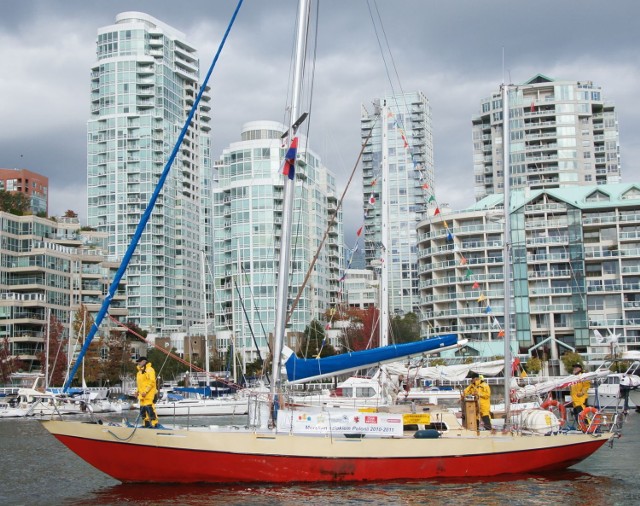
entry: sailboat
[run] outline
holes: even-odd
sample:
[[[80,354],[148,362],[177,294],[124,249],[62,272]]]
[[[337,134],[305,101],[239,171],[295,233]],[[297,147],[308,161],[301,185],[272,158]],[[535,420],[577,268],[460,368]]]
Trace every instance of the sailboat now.
[[[450,411],[405,412],[405,406],[392,406],[375,411],[353,409],[330,411],[308,407],[292,407],[280,402],[283,338],[285,328],[290,239],[283,231],[280,268],[271,389],[265,403],[257,404],[246,427],[144,428],[117,424],[87,423],[53,420],[42,422],[44,427],[68,448],[99,470],[122,482],[157,483],[271,483],[371,481],[471,477],[491,477],[500,475],[561,470],[580,462],[611,440],[615,433],[600,429],[587,432],[559,433],[550,412],[545,412],[546,430],[530,430],[524,425],[505,424],[505,431],[497,434],[466,426]],[[296,165],[295,149],[300,87],[310,0],[299,0],[296,42],[295,83],[291,109],[290,148],[285,160],[290,176]],[[407,355],[439,351],[460,344],[456,336],[441,336],[421,341]],[[286,177],[282,231],[290,230],[295,177]],[[307,368],[306,378],[329,374],[322,361],[312,365],[292,358],[287,373]],[[366,359],[372,365],[399,358],[398,351],[382,347]],[[355,353],[348,357],[347,369],[364,366],[364,362]],[[332,375],[338,371],[338,364],[330,363]]]

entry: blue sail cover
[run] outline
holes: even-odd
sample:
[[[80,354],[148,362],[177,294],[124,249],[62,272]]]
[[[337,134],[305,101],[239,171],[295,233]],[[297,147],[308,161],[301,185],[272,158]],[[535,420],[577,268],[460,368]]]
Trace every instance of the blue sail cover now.
[[[395,361],[428,352],[451,348],[459,342],[456,334],[448,334],[420,341],[382,347],[321,358],[309,359],[298,358],[292,353],[285,363],[289,383],[308,381],[353,371],[366,367]]]

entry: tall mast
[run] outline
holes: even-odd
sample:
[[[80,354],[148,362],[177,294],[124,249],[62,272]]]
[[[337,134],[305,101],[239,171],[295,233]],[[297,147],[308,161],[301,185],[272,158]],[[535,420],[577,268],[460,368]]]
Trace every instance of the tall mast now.
[[[281,355],[285,333],[286,318],[288,295],[288,285],[290,269],[290,256],[293,207],[295,192],[295,179],[284,178],[282,231],[281,236],[276,309],[272,356],[272,379],[270,393],[274,396],[280,383]],[[306,52],[306,40],[309,11],[309,0],[299,0],[298,13],[295,60],[290,118],[290,123],[288,145],[295,136],[296,132],[296,123],[299,116],[304,66],[304,60]]]
[[[502,88],[503,116],[503,171],[504,183],[503,187],[504,195],[504,224],[503,257],[504,301],[504,389],[505,415],[505,427],[509,426],[510,406],[510,390],[512,361],[510,344],[511,338],[511,315],[510,311],[511,293],[511,236],[510,213],[510,147],[509,86],[504,84]]]
[[[387,116],[388,112],[386,100],[384,100],[382,110],[382,134],[381,143],[382,167],[381,204],[381,237],[382,249],[381,254],[382,258],[381,267],[380,291],[381,295],[380,306],[380,341],[379,346],[387,346],[389,342],[389,280],[388,249],[390,245],[389,224],[389,174],[388,151],[388,123]]]
[[[204,248],[201,252],[201,282],[202,288],[201,295],[202,293],[203,320],[205,343],[205,362],[206,382],[206,386],[210,386],[210,352],[209,345],[208,324],[207,311],[206,288],[206,272],[205,251]]]

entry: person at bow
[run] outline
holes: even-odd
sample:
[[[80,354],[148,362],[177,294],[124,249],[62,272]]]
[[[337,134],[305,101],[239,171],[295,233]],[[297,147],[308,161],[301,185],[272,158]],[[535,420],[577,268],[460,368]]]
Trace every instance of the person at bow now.
[[[588,380],[581,380],[583,381],[578,381],[571,385],[570,389],[570,393],[572,401],[572,409],[575,420],[577,421],[580,414],[587,405],[588,391],[591,386],[591,382]],[[573,364],[573,375],[580,377],[583,373],[583,366],[579,363]]]
[[[157,393],[156,374],[150,362],[148,362],[147,357],[141,356],[137,362],[137,374],[136,378],[137,384],[137,393],[140,405],[140,417],[143,421],[143,426],[152,428],[158,426],[158,421],[155,409],[155,405],[157,398]]]

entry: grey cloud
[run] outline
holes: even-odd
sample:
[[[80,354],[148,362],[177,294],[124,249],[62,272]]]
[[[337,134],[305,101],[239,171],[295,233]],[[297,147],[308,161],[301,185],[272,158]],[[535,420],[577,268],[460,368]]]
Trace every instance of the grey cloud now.
[[[439,2],[431,0],[369,1],[321,0],[319,10],[318,55],[311,137],[312,144],[344,185],[360,149],[360,105],[388,91],[390,87],[369,12],[380,13],[385,29],[377,31],[383,46],[387,40],[392,49],[393,62],[385,55],[395,86],[425,92],[433,108],[435,165],[437,198],[459,209],[473,202],[471,117],[478,112],[480,100],[496,90],[503,79],[519,83],[540,72],[556,78],[593,80],[618,107],[624,180],[637,180],[640,144],[635,133],[640,127],[640,114],[635,95],[640,76],[640,36],[636,27],[640,6],[636,0],[603,3],[592,0],[544,0],[526,3],[503,0]],[[236,2],[195,0],[190,2],[138,0],[27,0],[4,3],[0,27],[0,63],[13,71],[0,73],[0,166],[26,165],[49,176],[54,193],[86,180],[86,122],[88,114],[89,70],[94,58],[96,28],[113,23],[117,12],[136,10],[146,12],[184,32],[200,52],[201,67],[207,68]],[[213,155],[217,158],[224,147],[238,138],[242,123],[257,119],[282,120],[286,104],[296,1],[246,0],[212,79],[212,111]],[[347,215],[359,217],[359,197],[349,197]],[[52,207],[52,213],[65,212],[67,199],[51,198],[63,208]],[[345,231],[355,230],[357,225],[345,224]],[[394,65],[402,82],[397,82]]]

